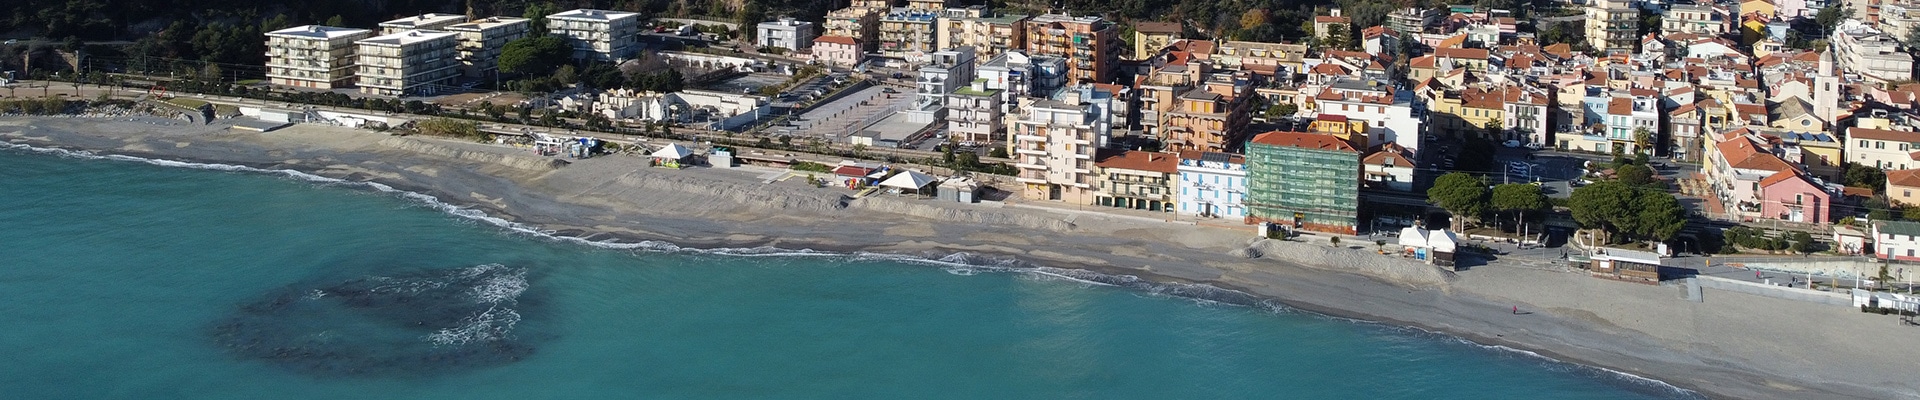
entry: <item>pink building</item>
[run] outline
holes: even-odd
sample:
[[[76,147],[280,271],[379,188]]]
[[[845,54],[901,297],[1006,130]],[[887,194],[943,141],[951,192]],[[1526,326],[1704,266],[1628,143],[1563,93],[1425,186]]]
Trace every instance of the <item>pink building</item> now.
[[[862,57],[860,40],[851,37],[841,36],[821,36],[814,39],[811,53],[814,61],[825,65],[848,68],[858,65]]]
[[[1830,221],[1830,211],[1832,207],[1831,196],[1822,185],[1817,184],[1796,169],[1788,169],[1772,175],[1760,181],[1761,217],[1794,222],[1825,224]]]

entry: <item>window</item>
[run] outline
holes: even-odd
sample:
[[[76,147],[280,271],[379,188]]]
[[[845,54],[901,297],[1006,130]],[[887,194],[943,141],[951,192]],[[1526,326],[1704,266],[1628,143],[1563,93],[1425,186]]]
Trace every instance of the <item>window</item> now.
[[[1883,141],[1875,141],[1874,144],[1874,148],[1877,149],[1884,149],[1885,147],[1885,142]]]

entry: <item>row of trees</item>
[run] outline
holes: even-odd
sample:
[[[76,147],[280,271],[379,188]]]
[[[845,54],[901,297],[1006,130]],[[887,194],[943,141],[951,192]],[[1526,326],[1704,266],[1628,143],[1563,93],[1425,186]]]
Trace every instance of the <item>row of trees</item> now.
[[[1516,231],[1524,222],[1528,213],[1532,212],[1537,218],[1550,208],[1550,203],[1539,186],[1528,184],[1505,184],[1489,186],[1483,178],[1463,172],[1453,172],[1439,177],[1428,191],[1429,201],[1455,216],[1452,226],[1456,230],[1464,229],[1465,218],[1480,218],[1491,215],[1497,223],[1501,218],[1511,216]]]
[[[1673,195],[1663,190],[1633,186],[1619,180],[1609,180],[1582,187],[1574,190],[1568,203],[1572,216],[1583,228],[1596,229],[1606,234],[1601,239],[1610,244],[1621,244],[1637,241],[1664,242],[1672,239],[1688,224],[1687,212]]]

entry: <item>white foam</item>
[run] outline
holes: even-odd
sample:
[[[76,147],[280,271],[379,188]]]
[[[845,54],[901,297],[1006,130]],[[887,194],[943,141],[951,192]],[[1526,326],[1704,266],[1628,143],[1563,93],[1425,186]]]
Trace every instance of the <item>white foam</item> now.
[[[492,275],[470,289],[470,293],[477,302],[493,304],[516,302],[518,296],[528,288],[525,268],[509,268],[499,264],[487,264],[469,268],[467,277],[479,276],[480,274],[493,273]]]
[[[495,306],[462,319],[460,326],[445,328],[428,335],[425,339],[437,346],[455,346],[478,342],[495,341],[511,338],[511,330],[522,318],[517,312],[509,308]]]

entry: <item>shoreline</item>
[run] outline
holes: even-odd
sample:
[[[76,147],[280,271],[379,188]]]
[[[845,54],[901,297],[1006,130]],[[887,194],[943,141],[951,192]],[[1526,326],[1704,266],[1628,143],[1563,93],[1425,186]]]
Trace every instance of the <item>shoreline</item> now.
[[[606,204],[603,194],[630,195],[626,191],[593,192],[624,183],[629,174],[696,175],[700,171],[623,171],[619,155],[581,161],[549,171],[504,170],[461,159],[419,154],[402,161],[382,156],[409,154],[381,144],[386,135],[328,127],[312,127],[264,134],[213,132],[218,126],[186,132],[143,132],[87,133],[118,121],[43,118],[9,126],[0,120],[0,141],[158,159],[241,165],[263,169],[289,169],[331,178],[376,182],[512,222],[589,240],[656,241],[690,249],[771,247],[851,254],[869,252],[938,259],[934,254],[964,253],[1051,267],[1077,269],[1159,283],[1206,284],[1316,314],[1407,327],[1663,383],[1718,398],[1916,398],[1912,383],[1891,378],[1848,382],[1833,378],[1877,368],[1876,363],[1846,369],[1849,360],[1825,359],[1806,372],[1830,372],[1824,377],[1787,378],[1788,374],[1743,368],[1747,357],[1707,357],[1656,343],[1687,338],[1652,338],[1645,321],[1631,321],[1605,314],[1609,305],[1571,306],[1585,292],[1635,297],[1683,308],[1715,308],[1677,300],[1668,288],[1601,282],[1581,275],[1489,266],[1461,274],[1458,282],[1423,288],[1278,260],[1236,258],[1227,251],[1246,247],[1250,235],[1210,228],[1144,227],[1092,217],[1069,217],[1077,227],[1067,232],[1040,232],[1010,225],[944,226],[936,220],[909,219],[930,225],[925,232],[887,232],[910,224],[852,221],[860,216],[840,214],[825,219],[820,211],[750,210],[739,215],[674,215],[685,208],[652,211]],[[1802,323],[1853,328],[1864,320],[1842,308],[1812,308],[1822,320]],[[1724,301],[1783,307],[1804,313],[1809,307],[1771,299],[1713,292]],[[1500,275],[1514,275],[1523,282],[1547,286],[1546,295],[1489,290],[1513,283]],[[1750,336],[1743,341],[1762,341],[1767,333],[1737,327],[1708,336]],[[421,137],[434,144],[484,152],[485,146]],[[1521,318],[1505,317],[1509,301],[1540,314]],[[1860,352],[1901,363],[1911,351]],[[1699,312],[1740,317],[1738,310],[1706,310]],[[989,211],[1030,215],[1044,211],[995,209]],[[1140,238],[1156,231],[1171,231],[1175,237]],[[1121,246],[1140,248],[1132,254],[1119,254]],[[1871,389],[1872,385],[1904,384],[1908,386]],[[1809,355],[1833,349],[1801,349]],[[502,154],[517,151],[496,146]]]

